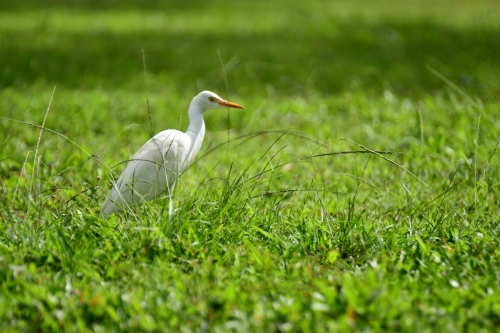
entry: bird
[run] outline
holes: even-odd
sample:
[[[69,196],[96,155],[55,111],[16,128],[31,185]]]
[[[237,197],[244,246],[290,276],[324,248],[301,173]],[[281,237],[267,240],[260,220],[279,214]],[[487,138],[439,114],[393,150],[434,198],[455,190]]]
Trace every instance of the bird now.
[[[172,129],[162,131],[154,136],[139,149],[127,163],[125,168],[117,181],[112,183],[112,187],[101,208],[101,216],[106,218],[112,215],[121,213],[124,209],[132,207],[143,202],[151,200],[167,192],[170,198],[169,207],[169,219],[172,214],[172,194],[176,183],[180,176],[193,161],[200,149],[205,133],[205,126],[203,115],[205,111],[218,108],[234,108],[243,109],[244,107],[236,103],[227,101],[211,91],[202,91],[192,99],[188,109],[189,125],[186,132]]]

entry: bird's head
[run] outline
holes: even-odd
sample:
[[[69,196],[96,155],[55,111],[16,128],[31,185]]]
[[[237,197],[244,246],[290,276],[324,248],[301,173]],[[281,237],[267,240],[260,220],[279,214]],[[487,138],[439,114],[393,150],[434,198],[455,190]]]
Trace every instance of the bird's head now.
[[[212,92],[208,91],[203,91],[193,98],[192,104],[196,105],[203,111],[210,110],[208,109],[223,108],[227,107],[243,109],[243,106],[232,102],[226,101],[216,94]]]

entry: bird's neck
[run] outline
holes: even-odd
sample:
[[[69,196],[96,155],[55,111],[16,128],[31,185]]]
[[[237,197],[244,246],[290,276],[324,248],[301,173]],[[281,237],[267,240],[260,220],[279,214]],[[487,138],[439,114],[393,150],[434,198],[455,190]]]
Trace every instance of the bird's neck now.
[[[188,165],[191,163],[201,147],[205,133],[205,124],[203,118],[203,113],[200,108],[199,108],[194,105],[190,105],[188,113],[190,123],[186,132],[186,133],[191,139],[191,147],[190,152],[188,158]]]
[[[189,121],[190,121],[186,134],[193,138],[193,137],[197,138],[201,136],[201,140],[203,140],[203,138],[205,131],[205,126],[203,117],[203,113],[200,108],[199,108],[194,105],[190,105],[188,112]]]

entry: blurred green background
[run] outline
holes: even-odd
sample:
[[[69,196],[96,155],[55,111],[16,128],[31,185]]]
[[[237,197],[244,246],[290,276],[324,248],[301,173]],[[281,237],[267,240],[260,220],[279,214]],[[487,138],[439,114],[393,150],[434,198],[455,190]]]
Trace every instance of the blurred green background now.
[[[202,89],[225,91],[218,51],[225,65],[230,92],[242,95],[266,95],[270,92],[283,95],[296,95],[313,91],[328,95],[359,89],[376,94],[388,89],[398,94],[415,96],[441,89],[446,85],[425,68],[427,64],[470,93],[491,99],[499,97],[500,53],[500,2],[495,0],[414,0],[392,1],[388,0],[286,1],[269,0],[241,1],[88,1],[8,1],[0,2],[0,88],[29,86],[35,84],[58,85],[71,88],[144,89],[142,49],[146,52],[148,72],[151,76],[149,89],[195,93]]]

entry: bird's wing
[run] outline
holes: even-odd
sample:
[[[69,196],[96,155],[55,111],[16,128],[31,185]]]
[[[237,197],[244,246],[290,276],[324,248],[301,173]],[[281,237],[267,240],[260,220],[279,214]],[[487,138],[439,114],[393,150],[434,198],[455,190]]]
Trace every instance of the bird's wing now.
[[[152,199],[166,191],[172,191],[176,181],[180,175],[184,170],[187,156],[190,148],[191,140],[188,135],[176,130],[167,130],[157,134],[139,149],[135,155],[129,160],[124,170],[108,195],[102,207],[103,214],[109,212],[108,215],[118,210],[120,206],[124,206],[135,202],[139,202]]]

